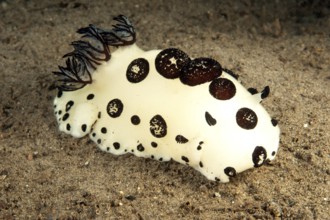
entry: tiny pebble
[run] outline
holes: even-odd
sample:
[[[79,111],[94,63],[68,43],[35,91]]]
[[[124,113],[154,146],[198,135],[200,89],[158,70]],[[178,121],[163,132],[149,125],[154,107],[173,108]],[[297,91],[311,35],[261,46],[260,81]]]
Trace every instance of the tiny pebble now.
[[[124,197],[127,198],[125,199],[132,201],[136,199],[136,197],[132,195],[128,195]]]

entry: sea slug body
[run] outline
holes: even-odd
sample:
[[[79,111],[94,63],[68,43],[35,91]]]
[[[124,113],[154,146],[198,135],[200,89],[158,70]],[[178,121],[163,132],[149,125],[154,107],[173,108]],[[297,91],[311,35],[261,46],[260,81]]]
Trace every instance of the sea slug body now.
[[[66,67],[59,66],[59,72],[54,72],[57,78],[56,84],[58,93],[54,101],[54,111],[60,130],[77,138],[87,135],[104,151],[117,155],[131,153],[137,156],[151,158],[161,161],[173,160],[190,166],[202,173],[209,180],[227,182],[238,173],[253,167],[259,167],[267,161],[273,160],[278,151],[280,131],[276,120],[272,119],[260,103],[264,99],[270,94],[268,85],[259,93],[253,88],[247,89],[242,86],[233,72],[222,67],[216,60],[209,58],[192,58],[180,49],[174,48],[159,50],[144,51],[136,45],[135,29],[125,16],[121,15],[114,18],[118,23],[109,31],[98,28],[93,25],[77,30],[83,36],[82,40],[73,42],[74,51],[66,55]]]

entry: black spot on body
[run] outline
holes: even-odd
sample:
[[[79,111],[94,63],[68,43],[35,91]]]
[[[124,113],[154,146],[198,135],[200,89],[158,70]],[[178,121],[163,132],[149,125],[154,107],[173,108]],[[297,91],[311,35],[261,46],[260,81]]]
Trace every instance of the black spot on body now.
[[[236,114],[236,121],[237,123],[241,128],[249,130],[255,128],[257,124],[258,120],[256,113],[252,110],[248,108],[242,108],[238,110]]]
[[[159,145],[155,142],[151,142],[151,146],[154,148],[155,148]]]
[[[133,60],[128,67],[126,73],[127,80],[132,83],[138,83],[144,80],[147,76],[149,72],[149,63],[146,59],[142,58],[138,58],[138,59]]]
[[[182,144],[184,144],[188,142],[189,140],[183,136],[181,135],[177,135],[175,139],[177,142],[177,143]]]
[[[202,84],[211,81],[215,79],[221,75],[222,71],[221,65],[215,60],[210,58],[197,58],[188,63],[184,66],[182,70],[182,74],[180,77],[180,79],[182,83],[190,86],[194,86]]]
[[[68,123],[66,126],[66,130],[69,131],[70,131],[71,127],[72,126]]]
[[[224,78],[217,78],[210,83],[209,87],[209,91],[211,95],[215,98],[219,100],[228,100],[234,97],[236,93],[236,88],[234,84],[231,80]]]
[[[155,65],[157,72],[164,77],[170,79],[178,78],[181,74],[181,71],[184,65],[190,61],[190,59],[188,55],[184,52],[178,49],[174,48],[169,48],[160,52],[157,56],[155,60]]]
[[[143,152],[145,148],[144,147],[142,144],[140,144],[137,146],[137,150],[141,152]]]
[[[69,111],[74,104],[74,103],[71,99],[68,103],[67,101],[66,107],[65,111],[66,110],[67,113]]]
[[[276,152],[274,150],[271,155],[274,156],[275,156]]]
[[[254,88],[249,88],[247,89],[250,94],[253,95],[258,93],[258,90]]]
[[[202,169],[203,168],[203,164],[200,160],[199,165]]]
[[[213,126],[216,125],[217,122],[216,119],[213,118],[210,113],[206,111],[205,113],[205,117],[206,121],[209,126]]]
[[[226,167],[224,170],[225,174],[230,177],[232,177],[236,176],[236,170],[232,167]]]
[[[262,92],[261,93],[261,98],[264,99],[268,97],[270,92],[270,90],[269,86],[266,86]]]
[[[61,98],[63,94],[63,91],[62,90],[58,90],[57,97],[57,98]]]
[[[92,133],[92,137],[95,137],[96,135],[96,133]]]
[[[98,119],[102,118],[101,117],[101,112],[98,112]]]
[[[82,131],[85,132],[86,132],[87,126],[88,125],[84,124],[81,126]]]
[[[220,182],[220,178],[216,177],[215,176],[215,181]]]
[[[102,127],[101,130],[102,133],[105,134],[107,133],[107,128],[106,127]]]
[[[120,144],[118,142],[114,142],[113,145],[116,150],[120,149]]]
[[[123,110],[124,106],[120,99],[114,99],[110,101],[107,106],[107,113],[108,113],[110,117],[115,118],[119,117],[121,114]]]
[[[279,122],[275,119],[271,119],[271,122],[274,127],[276,127],[278,123]]]
[[[109,151],[110,151],[110,147],[107,147],[106,150]]]
[[[98,139],[97,142],[99,144],[101,144],[101,139]]]
[[[182,156],[181,159],[187,163],[189,162],[189,160],[186,156]]]
[[[163,161],[163,160],[162,156],[160,159],[159,157],[159,161]]]
[[[257,146],[254,150],[252,154],[252,158],[254,165],[254,167],[259,167],[263,165],[266,160],[267,156],[267,151],[261,146]]]
[[[92,100],[94,98],[94,94],[90,94],[87,96],[87,100]]]
[[[63,116],[62,120],[65,121],[69,118],[69,113],[65,113]]]
[[[150,131],[153,136],[157,138],[161,138],[165,136],[166,136],[167,132],[167,126],[165,121],[162,116],[158,115],[155,115],[150,121]]]
[[[61,115],[62,114],[62,110],[59,110],[58,114]]]
[[[199,145],[197,146],[197,150],[201,150],[202,149],[202,145],[205,143],[203,141],[199,142]]]
[[[139,116],[135,115],[134,114],[131,118],[131,122],[133,125],[137,125],[140,124],[140,120]]]

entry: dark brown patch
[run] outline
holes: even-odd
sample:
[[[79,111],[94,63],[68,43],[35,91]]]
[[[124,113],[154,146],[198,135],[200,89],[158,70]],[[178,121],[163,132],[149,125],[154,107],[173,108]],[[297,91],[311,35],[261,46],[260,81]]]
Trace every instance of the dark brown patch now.
[[[68,112],[74,104],[75,103],[71,100],[68,102],[67,102],[65,111]]]
[[[209,126],[213,126],[217,123],[216,119],[213,118],[210,113],[206,111],[205,113],[205,117],[206,121]]]
[[[249,88],[247,89],[250,94],[253,95],[258,93],[258,90],[255,88]]]
[[[181,71],[184,65],[190,61],[190,59],[188,55],[184,52],[178,49],[174,48],[169,48],[160,52],[157,56],[155,60],[155,66],[157,71],[164,77],[170,79],[178,78],[181,74]]]
[[[81,126],[82,131],[85,132],[86,132],[87,126],[88,125],[84,124]]]
[[[65,113],[63,116],[62,120],[65,121],[69,118],[70,114],[69,116],[69,113]]]
[[[159,145],[155,142],[151,142],[151,146],[154,148],[155,148]]]
[[[271,122],[274,127],[276,127],[278,123],[279,122],[275,119],[271,119]]]
[[[107,113],[108,113],[110,117],[115,118],[119,117],[121,114],[123,110],[124,106],[120,99],[114,99],[110,101],[107,106]]]
[[[166,136],[167,132],[167,125],[165,121],[162,116],[158,115],[155,115],[150,121],[150,131],[153,136],[157,138],[161,138],[165,136]]]
[[[113,145],[116,150],[120,149],[120,144],[118,142],[114,142]]]
[[[87,96],[87,100],[92,100],[93,99],[95,95],[94,94],[90,94]]]
[[[236,115],[236,121],[237,123],[241,128],[249,130],[255,128],[257,124],[258,120],[256,113],[252,110],[248,108],[242,108],[240,109],[239,109]]]
[[[221,75],[222,71],[221,65],[215,60],[210,58],[197,58],[188,63],[184,66],[182,70],[182,74],[180,77],[180,79],[182,83],[190,86],[194,86],[208,82],[213,80]]]
[[[269,86],[266,86],[262,92],[261,93],[261,98],[264,99],[268,97],[270,93],[270,89]]]
[[[226,167],[224,170],[225,174],[230,177],[232,177],[236,176],[236,170],[232,167]]]
[[[236,88],[234,84],[231,80],[224,78],[218,78],[214,80],[210,83],[209,87],[209,91],[212,96],[217,99],[222,100],[228,100],[232,98],[233,98],[236,93]]]
[[[140,120],[139,116],[135,115],[134,114],[131,118],[131,123],[134,125],[139,125],[140,124]]]
[[[143,152],[145,149],[143,145],[141,144],[140,143],[137,147],[137,150],[141,152]]]
[[[149,63],[146,59],[142,58],[138,58],[138,59],[133,60],[128,67],[126,73],[127,80],[132,83],[138,83],[144,80],[147,76],[149,72]]]
[[[202,145],[205,143],[202,141],[200,142],[199,143],[197,147],[197,150],[202,150]]]
[[[177,135],[175,139],[177,142],[177,143],[182,144],[184,144],[188,142],[189,140],[183,136],[181,135]]]
[[[189,159],[187,157],[183,156],[180,158],[187,163],[189,162]]]
[[[266,160],[267,156],[267,153],[265,149],[261,146],[257,146],[254,150],[252,154],[252,158],[254,165],[254,167],[259,167],[263,165]]]
[[[101,133],[106,134],[107,132],[107,128],[106,127],[102,127],[101,129]]]
[[[57,98],[61,98],[63,94],[63,91],[62,90],[58,90],[57,97]]]

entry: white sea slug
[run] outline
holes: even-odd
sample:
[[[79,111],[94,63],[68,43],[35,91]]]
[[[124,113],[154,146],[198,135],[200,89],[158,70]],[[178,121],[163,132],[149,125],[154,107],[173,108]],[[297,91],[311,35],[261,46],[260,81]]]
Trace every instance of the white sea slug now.
[[[136,38],[134,27],[124,15],[113,18],[118,22],[109,31],[98,28],[93,25],[77,30],[83,36],[83,40],[73,42],[74,51],[67,54],[66,67],[60,67],[56,73],[58,93],[54,101],[54,110],[60,130],[77,138],[87,135],[104,151],[117,155],[131,153],[137,156],[151,158],[161,161],[173,160],[190,166],[199,171],[209,180],[227,182],[238,173],[253,167],[258,167],[275,158],[278,149],[280,131],[276,120],[271,118],[259,102],[270,94],[268,85],[259,93],[254,88],[246,89],[237,81],[237,76],[231,71],[223,68],[216,60],[209,58],[199,58],[193,59],[180,49],[172,48],[161,50],[144,51],[135,44]],[[110,53],[110,46],[117,48],[114,52]]]

